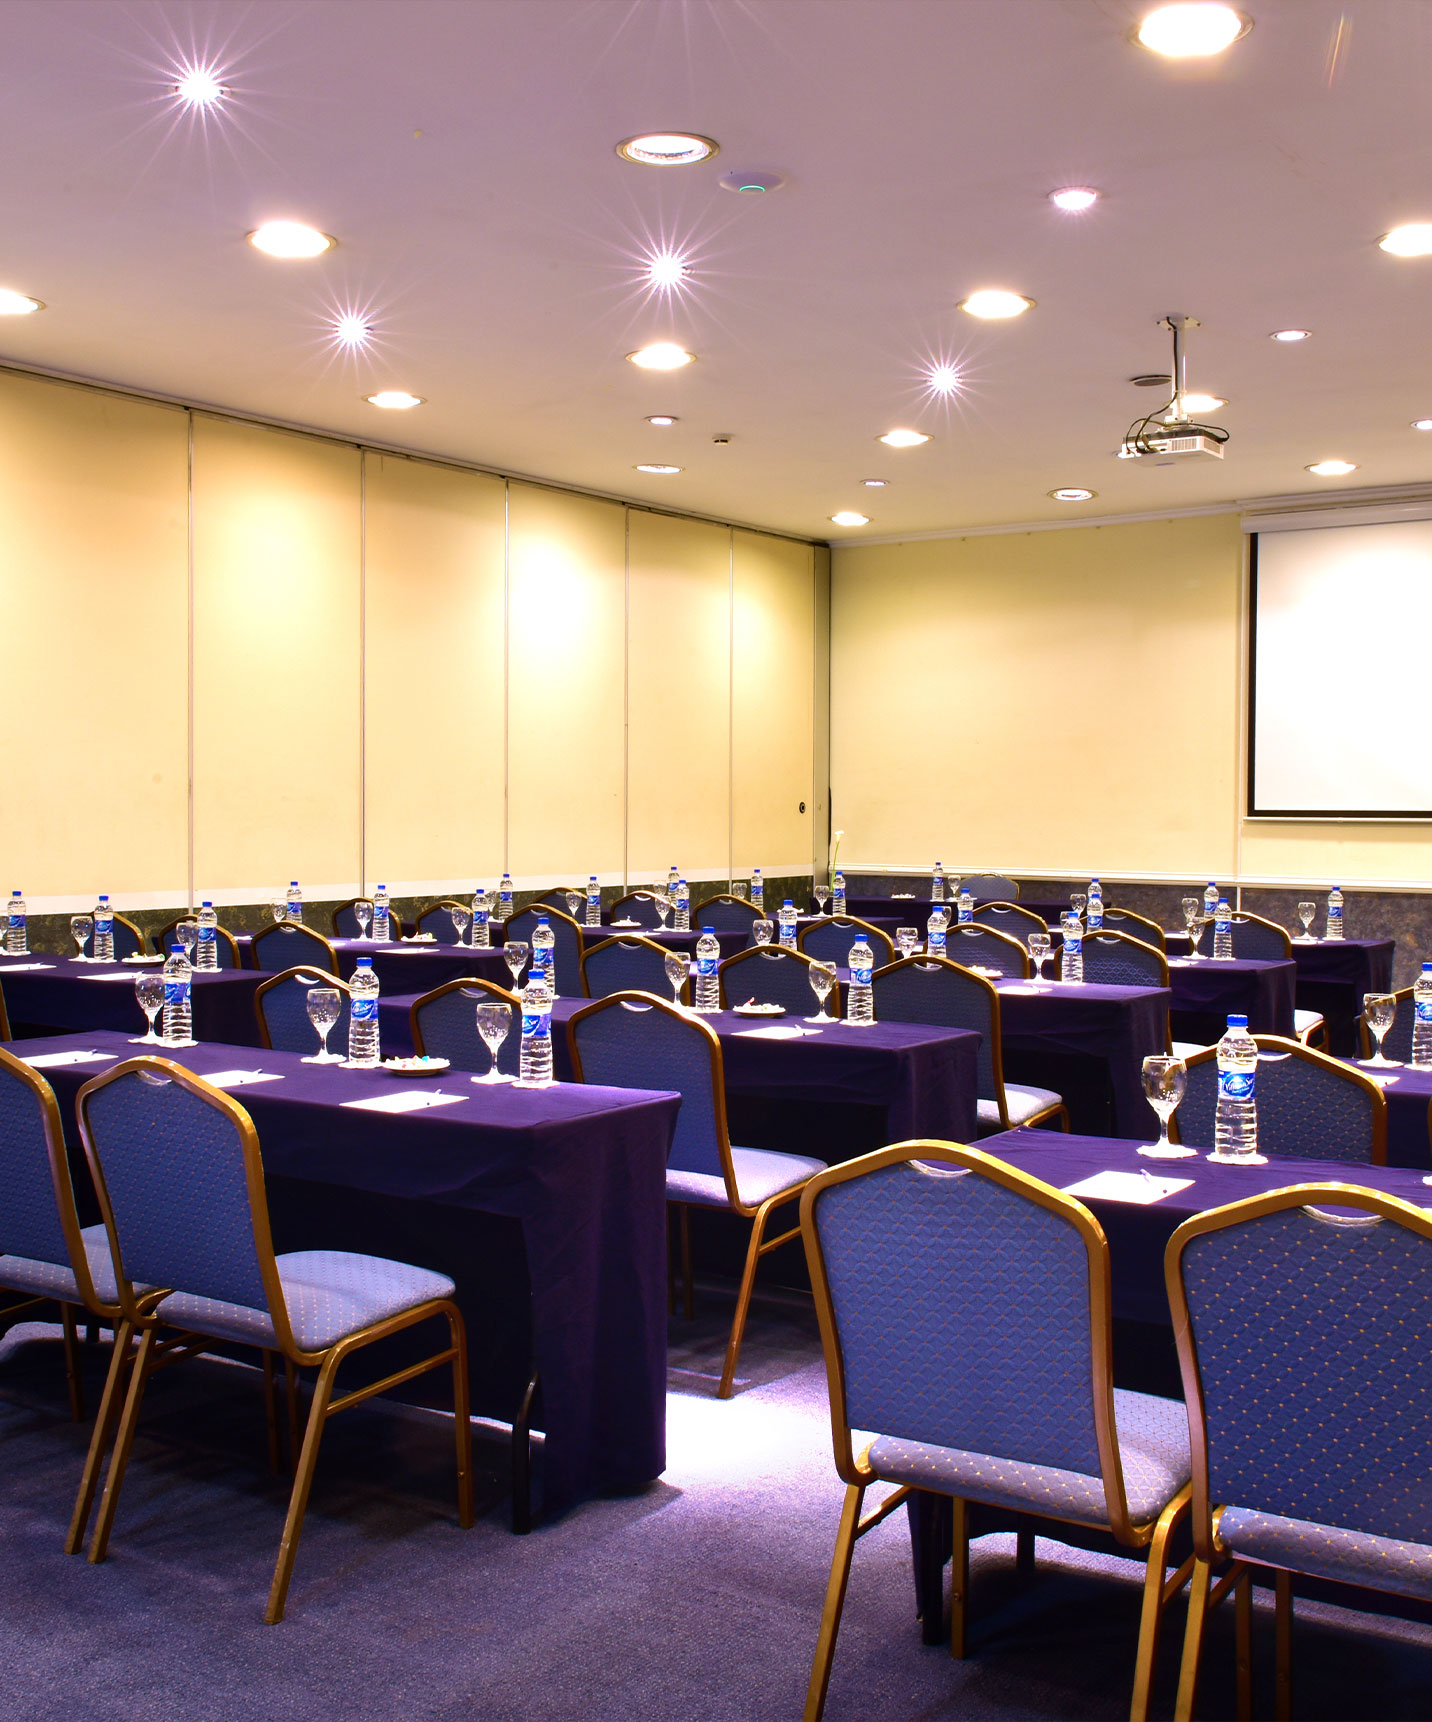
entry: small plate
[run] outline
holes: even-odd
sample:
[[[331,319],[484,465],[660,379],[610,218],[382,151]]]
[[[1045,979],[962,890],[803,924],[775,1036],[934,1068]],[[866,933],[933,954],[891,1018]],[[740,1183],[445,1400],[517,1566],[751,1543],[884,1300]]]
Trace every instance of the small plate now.
[[[451,1062],[445,1058],[423,1057],[408,1057],[383,1060],[381,1068],[391,1074],[410,1077],[438,1075],[451,1069]]]
[[[157,955],[152,955],[131,954],[122,959],[123,964],[130,966],[151,966],[164,963],[165,958]]]
[[[749,1017],[771,1018],[786,1015],[785,1007],[772,1003],[747,1003],[733,1007],[733,1014]]]
[[[642,923],[634,919],[622,919],[609,924],[615,928],[632,929],[636,929],[641,927]]]
[[[436,935],[428,932],[403,936],[400,942],[411,944],[429,944],[436,943]]]

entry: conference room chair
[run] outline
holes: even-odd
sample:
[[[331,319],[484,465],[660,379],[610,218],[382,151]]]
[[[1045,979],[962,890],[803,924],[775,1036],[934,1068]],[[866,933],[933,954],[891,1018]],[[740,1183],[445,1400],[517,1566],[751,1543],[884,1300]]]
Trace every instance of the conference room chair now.
[[[989,927],[1026,944],[1030,933],[1048,933],[1049,927],[1045,920],[1033,911],[1008,901],[992,901],[977,905],[973,912],[973,920],[977,924]],[[920,922],[922,941],[925,936],[925,925]]]
[[[1106,930],[1101,932],[1085,932],[1082,943],[1084,980],[1092,984],[1139,987],[1169,987],[1169,971],[1163,951],[1125,932]]]
[[[1240,910],[1232,913],[1231,926],[1234,958],[1238,960],[1287,961],[1293,958],[1291,939],[1286,929],[1274,922],[1250,912]],[[1295,1032],[1299,1039],[1311,1045],[1327,1046],[1327,1031],[1324,1017],[1319,1013],[1308,1010],[1294,1010]]]
[[[608,939],[585,950],[580,961],[584,995],[597,1000],[619,991],[644,991],[662,998],[675,995],[666,973],[666,960],[674,954],[668,948],[634,933]],[[682,1003],[690,1003],[690,976],[679,995]],[[688,961],[684,952],[678,954],[684,963]]]
[[[282,922],[270,925],[254,935],[250,947],[252,967],[265,971],[281,971],[298,966],[316,968],[334,976],[340,974],[334,946],[321,934],[301,923]]]
[[[1064,1132],[1069,1130],[1068,1112],[1059,1093],[1039,1087],[1006,1082],[1003,1075],[1000,999],[993,983],[946,958],[915,956],[877,970],[872,979],[876,1020],[966,1029],[981,1035],[977,1058],[977,1119],[982,1136],[1056,1119]]]
[[[1380,1087],[1363,1073],[1298,1041],[1260,1034],[1253,1037],[1260,1051],[1255,1083],[1258,1147],[1263,1154],[1380,1165],[1387,1163],[1387,1100]],[[1187,1088],[1171,1128],[1176,1140],[1199,1147],[1213,1147],[1217,1092],[1217,1048],[1209,1047],[1186,1058]]]
[[[615,923],[627,920],[636,922],[641,929],[650,930],[660,928],[661,920],[657,910],[655,894],[649,890],[634,890],[616,899],[612,904],[609,915],[610,922]]]
[[[470,923],[471,917],[470,903],[464,904],[452,899],[442,899],[428,905],[418,912],[414,922],[414,933],[431,933],[437,943],[453,945],[458,944],[458,937],[451,911],[457,909],[466,913]]]
[[[1427,1486],[1428,1423],[1425,1407],[1432,1392],[1432,1222],[1425,1210],[1379,1192],[1343,1183],[1310,1183],[1250,1198],[1197,1215],[1176,1229],[1166,1249],[1165,1272],[1191,1433],[1194,1563],[1176,1711],[1182,1722],[1194,1717],[1207,1616],[1231,1592],[1235,1597],[1239,1715],[1252,1715],[1250,1566],[1274,1573],[1275,1717],[1289,1718],[1292,1698],[1292,1576],[1294,1572],[1432,1603],[1432,1497]]]
[[[781,1005],[789,1015],[801,1017],[815,1015],[816,997],[810,983],[810,970],[819,959],[809,953],[778,946],[752,946],[723,960],[719,966],[720,1002],[724,1010],[752,1002]],[[838,1018],[841,1010],[841,990],[838,980],[827,998],[826,1009]]]
[[[1124,1550],[1146,1553],[1146,1570],[1131,1705],[1133,1722],[1146,1718],[1162,1614],[1190,1576],[1191,1559],[1167,1577],[1169,1539],[1190,1507],[1189,1431],[1183,1403],[1114,1388],[1112,1373],[1112,1294],[1108,1244],[1097,1220],[1080,1202],[975,1148],[913,1140],[829,1169],[810,1180],[801,1201],[801,1228],[818,1314],[826,1367],[836,1470],[846,1486],[804,1713],[805,1722],[820,1722],[824,1707],[855,1542],[906,1501],[924,1518],[926,1533],[916,1545],[917,1589],[927,1644],[943,1638],[942,1549],[933,1527],[930,1496],[947,1498],[953,1522],[949,1649],[960,1660],[967,1652],[970,1505],[1036,1514],[1038,1533],[1057,1538],[1063,1524],[1106,1533]],[[864,1494],[875,1483],[896,1487],[862,1518]],[[1032,1564],[1034,1531],[1020,1529],[1021,1566]]]
[[[763,911],[754,907],[748,900],[740,899],[729,893],[719,893],[705,900],[692,912],[692,925],[698,928],[710,928],[717,931],[743,931],[749,933],[756,920],[763,918]]]
[[[0,981],[0,1041],[8,1041],[12,1038],[12,1034],[3,989],[3,981]]]
[[[774,1210],[797,1199],[810,1176],[824,1169],[824,1162],[800,1155],[732,1146],[728,1134],[721,1044],[709,1024],[647,994],[629,991],[593,1003],[576,1012],[567,1025],[568,1041],[575,1080],[610,1086],[678,1091],[682,1099],[667,1169],[666,1196],[680,1214],[685,1313],[690,1320],[694,1306],[688,1212],[691,1206],[728,1211],[750,1223],[750,1235],[718,1392],[723,1400],[731,1395],[759,1259],[799,1234],[795,1225],[768,1240],[764,1233]]]
[[[545,915],[554,935],[553,955],[556,972],[556,995],[563,997],[584,997],[581,961],[585,943],[579,923],[563,911],[544,905],[540,908],[530,906],[514,914],[507,923],[506,939],[530,944],[540,915]]]
[[[371,898],[355,898],[335,907],[330,918],[334,937],[357,939],[363,935],[355,913],[355,904],[360,901],[371,902]],[[403,924],[401,917],[390,908],[390,939],[397,939],[403,936]]]
[[[573,914],[567,901],[569,893],[576,896],[581,900],[582,907],[577,913],[583,913],[586,899],[586,885],[553,888],[540,894],[534,901],[539,904],[556,908],[565,914]]]
[[[130,956],[150,954],[149,947],[143,930],[134,922],[115,911],[113,933],[115,960],[122,960]]]
[[[504,1004],[512,1013],[510,1032],[499,1048],[497,1067],[502,1074],[515,1078],[518,1074],[521,1037],[521,1001],[516,993],[484,979],[471,977],[452,980],[416,998],[409,1010],[410,1033],[417,1056],[447,1058],[455,1069],[481,1075],[491,1068],[491,1056],[476,1027],[476,1007],[487,1003]]]
[[[242,968],[240,949],[232,933],[221,927],[215,926],[215,950],[219,969],[228,970]],[[171,954],[171,945],[177,941],[177,929],[181,921],[198,919],[194,913],[173,918],[153,936],[154,949],[157,953],[166,957]]]
[[[106,1394],[110,1400],[132,1339],[138,1338],[88,1555],[92,1564],[104,1560],[148,1378],[159,1365],[224,1342],[276,1351],[294,1368],[316,1367],[317,1374],[264,1620],[271,1625],[281,1620],[323,1431],[329,1417],[432,1369],[452,1367],[459,1520],[466,1529],[474,1520],[467,1374],[463,1322],[446,1275],[373,1256],[326,1250],[274,1253],[258,1133],[245,1110],[226,1094],[170,1061],[145,1057],[127,1061],[84,1085],[77,1100],[80,1131],[117,1273],[120,1322]],[[445,1346],[383,1379],[334,1395],[337,1370],[354,1352],[433,1318],[446,1323]],[[103,1413],[97,1423],[80,1495],[93,1490],[107,1435]],[[180,1329],[186,1341],[182,1354],[156,1357],[161,1326]]]
[[[953,887],[953,895],[956,900],[962,891],[968,890],[977,904],[992,901],[1010,902],[1020,897],[1020,887],[1017,881],[997,873],[979,873],[963,878]]]
[[[1104,929],[1128,934],[1161,952],[1166,953],[1166,934],[1162,926],[1155,920],[1124,908],[1106,907],[1104,911]]]
[[[863,936],[871,948],[877,965],[889,963],[895,958],[896,948],[892,939],[880,929],[859,918],[847,916],[829,916],[812,921],[798,932],[797,948],[813,958],[843,967],[848,966],[849,952],[857,938]]]
[[[254,1007],[260,1045],[267,1049],[314,1055],[319,1050],[320,1036],[308,1015],[308,994],[316,986],[337,989],[340,1000],[340,1013],[326,1040],[330,1051],[345,1052],[348,1039],[349,985],[332,973],[300,965],[273,975],[260,984],[254,993]]]
[[[1030,965],[1026,948],[1017,938],[975,922],[952,924],[947,931],[947,948],[949,959],[964,967],[992,970],[1001,976],[1022,979],[1028,977]]]
[[[1396,1012],[1393,1024],[1385,1034],[1382,1048],[1384,1057],[1405,1064],[1411,1061],[1413,1031],[1415,1016],[1413,987],[1396,990],[1393,996],[1396,1001]],[[1363,1015],[1359,1016],[1360,1055],[1364,1058],[1371,1058],[1375,1044]]]

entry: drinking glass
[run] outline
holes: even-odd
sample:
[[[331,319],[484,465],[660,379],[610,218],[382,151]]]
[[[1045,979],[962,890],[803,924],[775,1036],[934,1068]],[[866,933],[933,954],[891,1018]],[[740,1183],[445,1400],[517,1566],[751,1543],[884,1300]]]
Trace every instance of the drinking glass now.
[[[732,895],[742,901],[746,901],[748,894],[748,882],[744,880],[732,881]]]
[[[85,961],[84,948],[93,931],[93,917],[89,915],[77,915],[70,918],[70,931],[77,944],[77,953],[74,961]]]
[[[137,1000],[147,1019],[147,1031],[143,1036],[131,1038],[130,1044],[158,1044],[162,1040],[155,1028],[155,1020],[164,1002],[165,986],[162,974],[149,969],[135,976],[135,992]]]
[[[655,905],[659,919],[659,929],[663,932],[667,930],[666,922],[674,907],[672,898],[664,891],[657,891],[653,893]]]
[[[583,894],[575,890],[566,890],[564,894],[570,916],[574,919],[577,918],[579,909],[583,906],[585,900]]]
[[[1045,982],[1043,978],[1044,965],[1051,955],[1052,943],[1051,934],[1047,931],[1033,931],[1028,935],[1027,940],[1030,957],[1037,970],[1032,984],[1037,989],[1046,991],[1050,983]]]
[[[280,896],[273,899],[270,905],[270,911],[273,922],[279,924],[287,921],[287,905],[286,898]]]
[[[1310,928],[1317,911],[1317,904],[1312,901],[1300,901],[1297,906],[1297,914],[1303,928],[1303,932],[1299,937],[1298,942],[1307,942],[1314,943],[1318,942],[1316,936],[1311,934]]]
[[[454,928],[458,945],[462,946],[465,942],[468,928],[472,919],[471,912],[468,908],[454,904],[449,911]]]
[[[1193,920],[1189,921],[1187,929],[1189,941],[1189,962],[1196,962],[1200,960],[1198,948],[1205,922],[1196,916]]]
[[[471,1081],[478,1083],[505,1083],[511,1079],[498,1071],[497,1064],[499,1051],[511,1030],[512,1011],[510,1006],[499,1002],[486,1002],[476,1007],[476,1024],[478,1032],[488,1049],[491,1061],[489,1070],[485,1075],[472,1077]]]
[[[303,1058],[303,1062],[320,1064],[345,1062],[342,1054],[328,1052],[328,1037],[341,1012],[341,996],[337,988],[329,986],[314,986],[309,989],[306,1002],[307,1013],[319,1036],[320,1048],[319,1054]]]
[[[689,960],[685,952],[667,952],[664,961],[666,977],[674,992],[674,1003],[678,1009],[682,1008],[682,993],[689,977]]]
[[[1401,1061],[1391,1060],[1383,1055],[1382,1048],[1384,1037],[1395,1021],[1397,1004],[1395,994],[1370,992],[1363,995],[1363,1017],[1375,1042],[1375,1053],[1372,1058],[1358,1061],[1366,1066],[1382,1068],[1399,1067]]]
[[[902,959],[907,959],[913,955],[920,942],[920,935],[918,929],[910,927],[897,928],[895,936],[896,942],[901,954]]]
[[[811,987],[816,996],[818,1007],[815,1015],[803,1020],[812,1023],[828,1023],[836,1020],[827,1013],[827,1000],[836,983],[837,975],[835,966],[826,962],[813,962],[809,967],[808,976]]]
[[[817,882],[813,888],[813,895],[817,905],[818,912],[822,917],[825,913],[825,907],[830,897],[830,891],[827,885]]]
[[[197,941],[198,923],[192,919],[185,919],[178,922],[174,931],[174,939],[182,945],[186,957],[192,964],[194,947]]]
[[[1070,902],[1072,911],[1076,918],[1082,919],[1088,900],[1087,892],[1077,891],[1070,894]]]
[[[1171,1144],[1169,1136],[1169,1121],[1184,1097],[1187,1083],[1186,1066],[1181,1058],[1165,1054],[1147,1056],[1142,1063],[1142,1077],[1144,1093],[1159,1119],[1161,1133],[1157,1143],[1139,1146],[1138,1154],[1157,1159],[1177,1159],[1194,1157],[1197,1151],[1193,1148]]]
[[[529,943],[521,941],[507,941],[502,948],[504,959],[512,975],[514,990],[519,985],[521,972],[530,954]]]
[[[366,939],[370,937],[369,929],[373,918],[374,910],[374,905],[371,900],[359,898],[353,905],[355,919],[359,927],[359,939]]]
[[[767,918],[761,918],[752,923],[752,934],[755,944],[763,946],[770,945],[774,934],[774,922]]]

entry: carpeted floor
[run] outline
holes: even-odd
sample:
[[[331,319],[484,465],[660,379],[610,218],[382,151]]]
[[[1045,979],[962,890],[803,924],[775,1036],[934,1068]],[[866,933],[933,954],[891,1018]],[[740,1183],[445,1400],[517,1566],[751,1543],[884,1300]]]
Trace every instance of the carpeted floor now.
[[[67,1421],[56,1330],[20,1327],[0,1343],[0,1553],[4,1597],[0,1715],[8,1722],[329,1722],[760,1722],[799,1717],[841,1493],[831,1466],[823,1374],[809,1300],[774,1298],[759,1304],[743,1360],[746,1388],[724,1405],[711,1398],[730,1303],[710,1292],[695,1328],[673,1324],[668,1474],[640,1498],[595,1503],[522,1540],[508,1534],[503,1484],[489,1469],[478,1527],[464,1534],[453,1521],[449,1425],[433,1415],[373,1401],[331,1424],[283,1626],[260,1623],[287,1492],[267,1471],[255,1373],[217,1360],[189,1362],[152,1383],[108,1562],[97,1568],[61,1552],[87,1431]],[[1142,1568],[1040,1542],[1037,1578],[1015,1579],[1012,1537],[985,1538],[975,1546],[971,1656],[963,1665],[918,1641],[902,1514],[859,1545],[827,1711],[830,1722],[1019,1722],[1025,1718],[1118,1718],[1127,1715]],[[1294,1712],[1301,1718],[1423,1718],[1432,1712],[1432,1630],[1395,1620],[1300,1603]],[[1232,1714],[1230,1621],[1214,1632],[1201,1714],[1212,1719]],[[1271,1619],[1259,1609],[1259,1715],[1271,1707]],[[1174,1612],[1155,1714],[1169,1716],[1181,1623]],[[90,1357],[95,1400],[104,1348]],[[497,1444],[482,1452],[489,1467],[503,1461]]]

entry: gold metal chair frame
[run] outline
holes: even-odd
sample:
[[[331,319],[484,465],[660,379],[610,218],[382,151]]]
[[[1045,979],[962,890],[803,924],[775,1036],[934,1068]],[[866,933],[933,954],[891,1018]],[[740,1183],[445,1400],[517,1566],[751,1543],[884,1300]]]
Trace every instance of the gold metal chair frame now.
[[[614,923],[621,918],[628,905],[639,900],[654,902],[655,894],[650,887],[642,887],[626,892],[612,903],[609,912],[609,920]],[[658,930],[659,921],[651,928],[642,929],[647,931]],[[622,929],[622,931],[632,931],[635,929]]]
[[[278,1350],[289,1370],[312,1366],[318,1370],[264,1619],[268,1625],[281,1622],[324,1427],[331,1416],[434,1369],[451,1364],[453,1378],[459,1523],[470,1529],[474,1516],[468,1384],[463,1317],[452,1299],[434,1298],[344,1336],[322,1350],[308,1351],[298,1345],[291,1328],[273,1246],[259,1139],[249,1115],[234,1099],[170,1060],[141,1057],[127,1060],[84,1084],[76,1100],[82,1142],[110,1243],[119,1292],[120,1325],[66,1547],[75,1554],[82,1543],[110,1430],[114,1428],[114,1447],[87,1558],[96,1565],[105,1558],[147,1378],[157,1368],[203,1351],[218,1341],[185,1332],[166,1349],[158,1345],[163,1300],[173,1288],[156,1288],[137,1294],[125,1274],[113,1211],[89,1121],[89,1098],[109,1084],[136,1072],[149,1080],[175,1082],[234,1123],[240,1143],[249,1198],[255,1252]],[[363,1347],[436,1316],[447,1320],[448,1347],[370,1384],[334,1397],[339,1365]],[[266,1398],[271,1376],[269,1354],[265,1353]],[[125,1399],[115,1427],[121,1388]],[[131,1361],[130,1346],[137,1335],[138,1344]]]
[[[1106,905],[1104,912],[1104,924],[1102,930],[1108,932],[1125,931],[1125,923],[1132,923],[1132,936],[1166,954],[1166,934],[1164,928],[1155,920],[1126,908]]]
[[[595,1001],[574,1013],[567,1023],[567,1042],[575,1080],[584,1081],[577,1035],[579,1024],[600,1012],[629,1005],[656,1009],[705,1038],[710,1060],[715,1129],[730,1212],[753,1222],[717,1398],[730,1398],[760,1258],[799,1235],[799,1225],[763,1242],[767,1222],[774,1209],[799,1198],[805,1186],[799,1183],[753,1206],[741,1202],[732,1161],[725,1102],[724,1069],[720,1041],[714,1030],[699,1018],[677,1010],[670,1002],[640,991],[625,990]],[[694,1311],[689,1225],[689,1203],[673,1202],[680,1215],[685,1315],[690,1320]]]
[[[1130,1722],[1146,1722],[1162,1616],[1194,1571],[1192,1556],[1167,1577],[1168,1540],[1189,1508],[1192,1489],[1187,1484],[1154,1520],[1135,1524],[1128,1514],[1113,1402],[1111,1275],[1107,1239],[1094,1214],[1073,1198],[981,1150],[948,1142],[914,1139],[832,1167],[809,1180],[802,1195],[800,1226],[814,1295],[826,1367],[835,1467],[846,1487],[804,1711],[804,1722],[820,1722],[824,1709],[855,1542],[917,1492],[909,1485],[899,1485],[862,1519],[864,1492],[879,1479],[868,1463],[869,1445],[856,1454],[846,1406],[845,1374],[824,1255],[813,1213],[824,1190],[891,1165],[919,1162],[980,1174],[1068,1220],[1076,1228],[1088,1254],[1094,1421],[1110,1531],[1125,1547],[1148,1549]],[[969,1581],[968,1502],[952,1497],[954,1511],[951,1592],[950,1656],[963,1661],[966,1654]],[[1020,1532],[1020,1565],[1032,1564],[1032,1533]]]
[[[420,1014],[423,1008],[443,997],[458,991],[469,996],[476,995],[475,1004],[486,1001],[505,1003],[521,1016],[521,999],[516,993],[486,979],[473,976],[457,978],[428,991],[415,999],[409,1010],[409,1026],[415,1052],[418,1057],[427,1057],[427,1052],[420,1024]]]
[[[718,892],[704,899],[690,911],[693,927],[697,926],[697,918],[702,910],[716,903],[727,904],[738,904],[742,908],[750,912],[752,922],[758,919],[764,918],[764,911],[755,907],[745,898],[740,898],[729,892]]]
[[[1384,1091],[1370,1078],[1341,1060],[1315,1050],[1298,1040],[1269,1035],[1252,1035],[1260,1053],[1289,1056],[1325,1068],[1333,1075],[1362,1089],[1372,1102],[1373,1126],[1370,1164],[1381,1166],[1387,1164],[1387,1101]],[[1217,1050],[1216,1046],[1202,1049],[1185,1060],[1186,1070],[1216,1061]],[[1171,1125],[1171,1140],[1181,1142],[1175,1112]],[[1276,1159],[1281,1152],[1260,1143],[1260,1150]],[[1329,1164],[1353,1164],[1349,1162],[1329,1162]],[[1297,1157],[1284,1152],[1283,1157]]]
[[[506,924],[506,931],[511,932],[513,922],[530,913],[534,916],[547,915],[550,921],[554,916],[556,921],[567,925],[573,930],[578,958],[578,983],[583,989],[581,996],[585,996],[585,981],[580,962],[586,948],[581,923],[565,912],[543,901],[534,901],[515,911]],[[532,929],[528,929],[527,940],[529,944]]]
[[[358,901],[372,902],[372,897],[356,897],[335,905],[330,918],[333,937],[346,937],[339,930],[338,917],[342,910],[354,908]],[[391,938],[401,938],[403,930],[402,918],[390,907],[389,913]]]
[[[872,947],[878,964],[883,953],[885,963],[893,962],[897,949],[892,938],[882,930],[857,917],[830,915],[819,917],[800,930],[797,939],[797,948],[804,953],[807,937],[833,923],[852,929],[852,939],[857,931],[863,934]]]
[[[1049,926],[1041,916],[1019,903],[1005,900],[991,900],[974,905],[973,917],[976,924],[991,926],[991,930],[1005,932],[1007,928],[981,921],[981,916],[987,912],[1012,913],[1016,918],[1010,925],[1025,927],[1025,940],[1030,932],[1049,933]]]
[[[0,1041],[8,1041],[12,1038],[10,1024],[3,991],[3,981],[0,981]]]
[[[173,940],[180,922],[186,920],[197,920],[197,911],[175,917],[153,935],[154,950],[161,956],[168,956],[167,943]],[[240,949],[232,933],[221,926],[216,926],[215,931],[217,940],[227,943],[233,969],[243,967]]]
[[[340,972],[335,949],[331,941],[315,930],[301,923],[272,923],[254,935],[249,949],[253,968],[260,969],[258,946],[260,939],[283,937],[299,939],[301,945],[315,946],[322,954],[323,962],[316,958],[288,967],[323,968],[336,978]]]
[[[305,965],[298,965],[286,970],[273,973],[254,990],[254,1008],[260,1044],[265,1050],[273,1050],[270,1034],[261,1002],[269,992],[286,982],[308,978],[311,984],[332,987],[343,993],[350,993],[349,984],[336,975]]]
[[[116,926],[123,926],[137,941],[136,947],[138,954],[147,954],[149,950],[148,942],[142,928],[135,922],[117,911],[113,911],[113,919]]]
[[[720,983],[720,1003],[723,1010],[731,1008],[727,985],[727,975],[744,963],[759,959],[776,960],[770,953],[780,952],[780,960],[793,960],[809,969],[822,959],[814,958],[802,950],[772,945],[750,946],[722,960],[717,970]],[[828,1007],[837,1019],[841,1016],[841,988],[837,978],[827,999]]]
[[[1027,949],[1018,939],[996,928],[992,928],[976,921],[951,923],[946,932],[947,951],[955,946],[956,940],[968,940],[978,934],[981,939],[992,938],[1000,945],[1008,946],[1019,956],[1020,966],[1014,973],[1019,978],[1027,979],[1030,971],[1030,962]]]
[[[1358,1014],[1359,1054],[1364,1059],[1371,1058],[1373,1051],[1373,1038],[1368,1027],[1364,1010]],[[1415,988],[1410,986],[1390,992],[1395,1001],[1397,1012],[1401,1011],[1402,1007],[1413,1003]],[[1432,1108],[1429,1108],[1429,1126],[1432,1126]],[[0,1009],[3,1009],[3,1001],[0,1001]]]
[[[1202,1212],[1181,1224],[1171,1236],[1164,1255],[1165,1281],[1190,1427],[1194,1561],[1175,1713],[1176,1722],[1193,1722],[1205,1630],[1209,1615],[1231,1592],[1235,1594],[1235,1640],[1237,1703],[1240,1722],[1252,1716],[1252,1621],[1251,1566],[1227,1554],[1218,1537],[1222,1507],[1213,1504],[1209,1484],[1207,1412],[1181,1269],[1184,1251],[1195,1238],[1271,1213],[1309,1205],[1354,1208],[1391,1220],[1422,1236],[1432,1239],[1432,1221],[1425,1210],[1379,1191],[1338,1181],[1297,1185]],[[1291,1716],[1292,1570],[1275,1567],[1275,1720],[1287,1722]],[[1229,1569],[1213,1584],[1213,1571],[1226,1560]]]
[[[625,948],[642,947],[658,955],[663,959],[673,955],[683,956],[681,952],[673,952],[671,947],[662,945],[631,930],[624,930],[619,933],[583,949],[580,961],[582,996],[592,997],[587,977],[587,965],[589,958],[614,946],[621,946]],[[681,990],[681,1002],[686,1005],[690,1002],[691,982],[689,974]]]
[[[1293,955],[1290,935],[1285,927],[1253,912],[1242,910],[1233,910],[1231,916],[1231,925],[1236,928],[1239,924],[1253,924],[1280,935],[1283,943],[1283,956],[1285,960],[1291,960]]]

